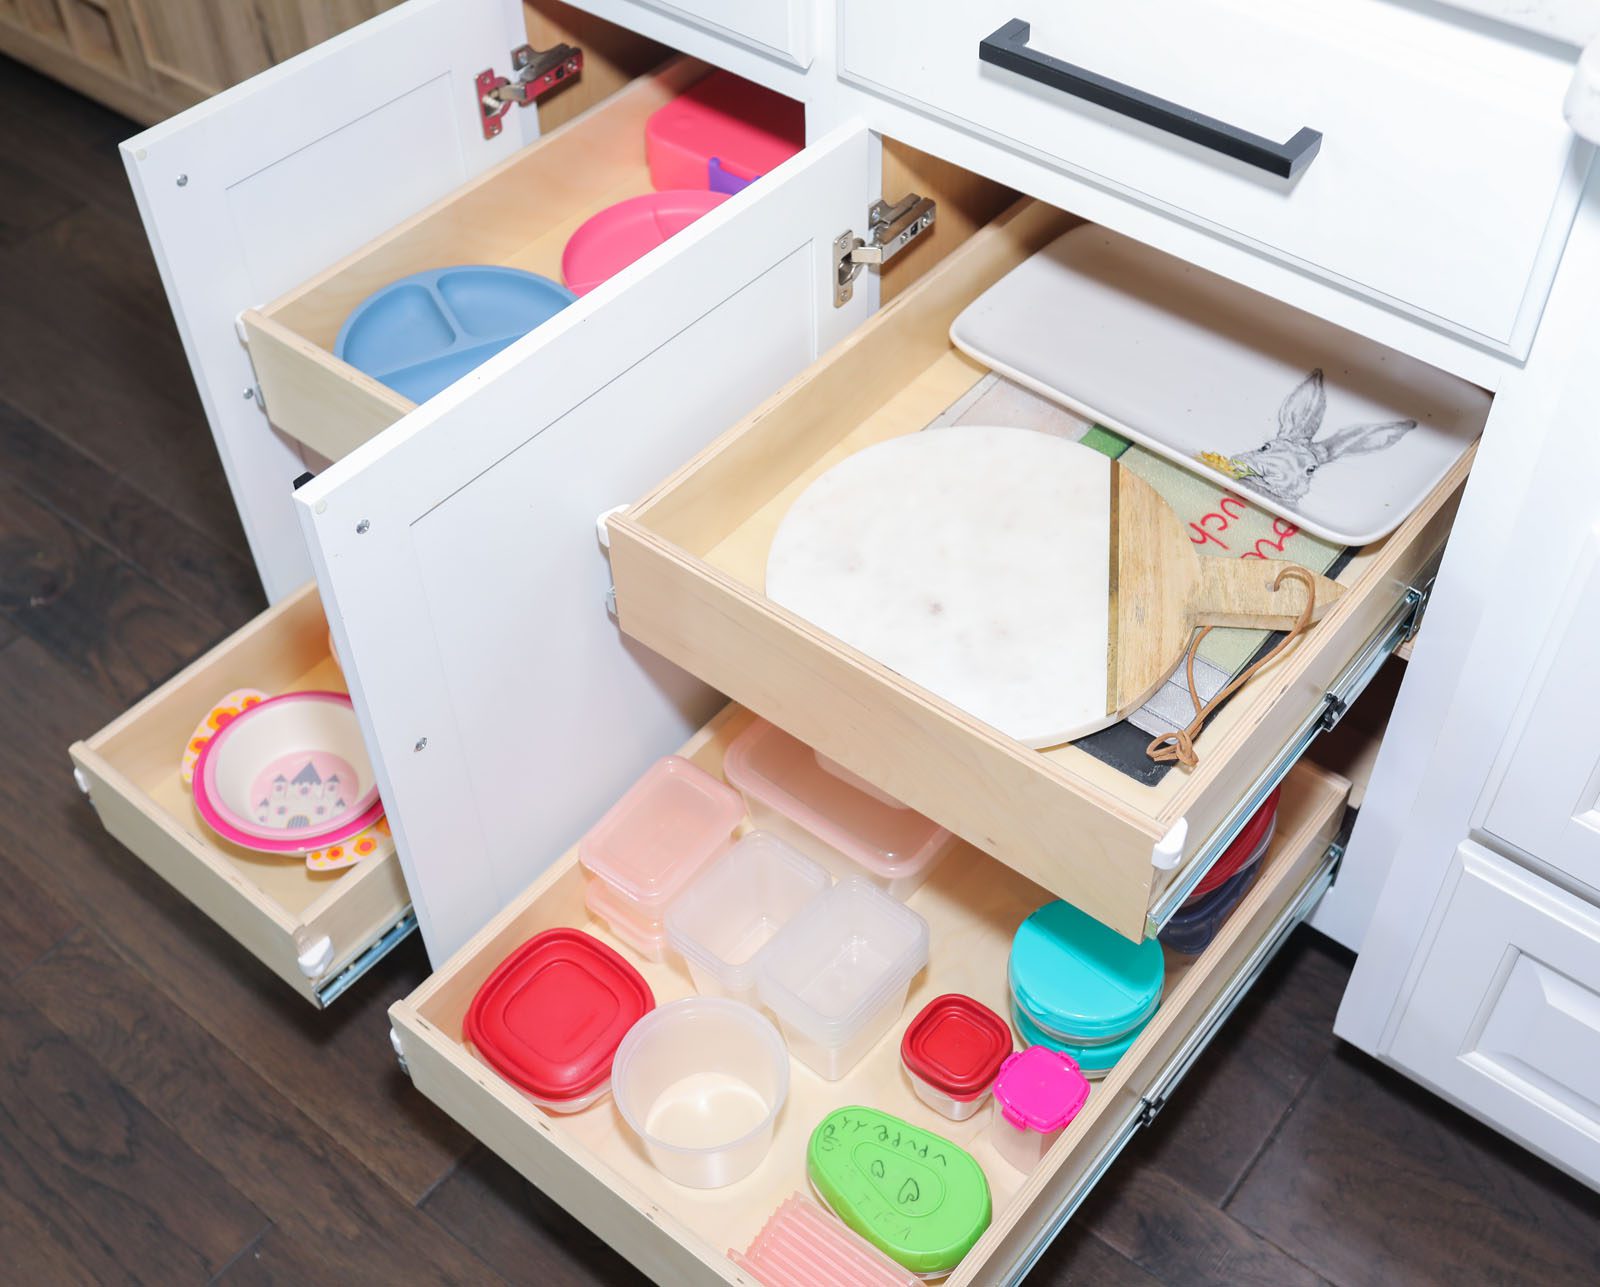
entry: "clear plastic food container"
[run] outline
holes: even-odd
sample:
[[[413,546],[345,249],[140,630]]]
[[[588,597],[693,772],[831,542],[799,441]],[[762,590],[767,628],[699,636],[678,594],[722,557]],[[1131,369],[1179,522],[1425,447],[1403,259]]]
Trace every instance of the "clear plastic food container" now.
[[[956,842],[952,834],[917,812],[899,804],[766,721],[756,721],[733,742],[724,758],[724,771],[729,781],[741,791],[756,827],[778,835],[840,876],[864,875],[901,902],[913,893]]]
[[[1013,1049],[1011,1030],[1002,1018],[969,996],[952,993],[935,998],[918,1013],[906,1030],[901,1043],[901,1057],[918,1098],[942,1115],[956,1121],[968,1120],[986,1104],[996,1074]]]
[[[746,835],[706,868],[671,904],[664,920],[670,946],[684,957],[697,992],[754,1003],[758,956],[781,927],[832,883],[825,869],[772,834],[758,831]]]
[[[1007,1162],[1024,1172],[1032,1172],[1081,1109],[1090,1092],[1090,1086],[1074,1059],[1063,1052],[1036,1045],[1008,1056],[994,1083],[993,1092],[997,1109],[990,1130],[997,1150]]]
[[[589,911],[604,923],[616,938],[646,960],[662,964],[667,958],[669,945],[663,919],[643,915],[604,880],[592,877],[585,882],[584,902]]]
[[[826,1080],[839,1080],[893,1026],[903,1008],[912,978],[928,963],[929,929],[925,920],[861,876],[851,876],[813,899],[775,935],[757,966],[758,996],[777,1017],[791,1052]]]
[[[651,959],[661,960],[666,947],[662,918],[668,904],[708,862],[726,849],[745,811],[739,793],[683,758],[670,755],[656,762],[579,842],[579,859],[594,879],[605,883],[606,890],[591,889],[585,902],[629,945],[648,944]]]
[[[612,1065],[612,1092],[619,1112],[644,1145],[651,1161],[667,1179],[689,1187],[708,1189],[733,1184],[752,1173],[770,1150],[775,1122],[789,1091],[789,1057],[777,1029],[753,1008],[724,998],[694,997],[666,1004],[642,1018],[624,1037]]]

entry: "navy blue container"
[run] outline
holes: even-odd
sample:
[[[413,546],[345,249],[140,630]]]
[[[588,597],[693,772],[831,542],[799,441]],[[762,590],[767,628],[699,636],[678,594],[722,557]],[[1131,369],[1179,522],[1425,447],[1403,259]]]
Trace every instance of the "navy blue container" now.
[[[1258,862],[1247,867],[1207,894],[1180,907],[1159,935],[1162,945],[1183,955],[1196,956],[1203,952],[1253,884],[1262,869]]]

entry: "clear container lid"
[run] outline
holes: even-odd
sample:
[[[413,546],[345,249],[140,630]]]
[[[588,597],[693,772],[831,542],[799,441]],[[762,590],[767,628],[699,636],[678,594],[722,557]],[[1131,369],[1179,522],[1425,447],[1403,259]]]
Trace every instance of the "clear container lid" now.
[[[735,786],[788,818],[880,878],[891,880],[914,874],[938,858],[951,834],[916,811],[893,803],[874,789],[865,789],[841,766],[828,767],[810,747],[765,721],[756,721],[732,743],[725,754],[724,773]]]
[[[584,867],[641,903],[661,903],[672,897],[712,858],[724,848],[745,812],[739,793],[683,758],[670,755],[656,762],[579,842],[579,858]]]
[[[896,989],[902,988],[928,963],[929,933],[927,921],[862,877],[850,877],[814,898],[779,931],[761,957],[757,974],[760,999],[778,1016],[826,1046],[842,1045]]]
[[[672,902],[665,915],[666,932],[673,948],[717,977],[725,986],[741,990],[754,982],[755,958],[783,926],[831,883],[824,868],[768,832],[756,831],[747,835],[707,868]]]

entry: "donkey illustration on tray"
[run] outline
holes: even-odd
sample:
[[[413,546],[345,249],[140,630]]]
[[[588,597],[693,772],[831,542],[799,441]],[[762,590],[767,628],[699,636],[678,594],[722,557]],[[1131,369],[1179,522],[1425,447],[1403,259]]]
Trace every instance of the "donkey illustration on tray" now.
[[[1296,503],[1307,493],[1318,468],[1347,456],[1367,454],[1391,447],[1418,424],[1414,419],[1346,426],[1317,439],[1327,406],[1323,371],[1318,367],[1290,393],[1278,409],[1278,434],[1259,448],[1230,458],[1214,453],[1204,453],[1199,459],[1257,492],[1281,503]]]

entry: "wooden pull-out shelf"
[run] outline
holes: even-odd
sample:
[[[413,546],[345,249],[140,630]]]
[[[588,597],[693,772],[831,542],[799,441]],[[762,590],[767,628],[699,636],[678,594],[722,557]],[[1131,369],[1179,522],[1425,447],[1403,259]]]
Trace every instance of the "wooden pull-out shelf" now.
[[[187,739],[217,700],[236,688],[253,687],[271,693],[299,689],[345,690],[344,679],[328,650],[327,627],[315,587],[307,585],[235,633],[87,741],[73,744],[70,753],[105,828],[298,992],[319,1006],[330,1000],[411,927],[409,898],[396,854],[369,859],[342,871],[312,874],[302,859],[258,853],[225,843],[205,827],[178,772]]]
[[[279,429],[329,460],[338,460],[413,410],[416,404],[332,355],[338,331],[352,310],[371,293],[405,275],[454,265],[489,264],[516,268],[561,281],[561,254],[572,232],[588,218],[616,202],[653,191],[645,155],[645,125],[650,115],[708,73],[705,65],[679,57],[633,83],[265,307],[244,312],[242,324],[269,418]]]
[[[1092,1092],[1086,1107],[1041,1166],[1026,1177],[999,1158],[987,1138],[988,1110],[960,1125],[940,1118],[917,1099],[899,1063],[900,1036],[912,1016],[933,996],[959,990],[1007,1014],[1007,957],[1015,928],[1051,895],[1018,872],[968,847],[959,847],[908,902],[931,924],[931,963],[917,978],[898,1025],[842,1081],[828,1084],[797,1063],[771,1151],[754,1175],[728,1188],[705,1193],[675,1186],[652,1168],[608,1097],[575,1116],[546,1115],[462,1045],[462,1021],[473,994],[496,965],[530,935],[555,926],[578,926],[617,947],[642,969],[660,1003],[692,994],[682,966],[643,963],[588,915],[583,902],[583,872],[571,850],[410,997],[390,1009],[410,1075],[426,1095],[660,1284],[750,1283],[725,1256],[728,1248],[742,1249],[786,1195],[806,1187],[804,1160],[807,1136],[826,1111],[855,1102],[881,1108],[952,1139],[973,1153],[989,1178],[994,1202],[993,1225],[948,1281],[954,1287],[1017,1280],[1116,1151],[1162,1099],[1288,927],[1305,914],[1326,875],[1348,783],[1310,764],[1301,764],[1285,783],[1275,839],[1260,879],[1204,954],[1192,960],[1170,957],[1162,1007],[1127,1055]],[[725,748],[752,716],[730,706],[690,741],[682,753],[717,774]]]
[[[1239,691],[1199,738],[1199,768],[1171,771],[1155,786],[1142,785],[1072,745],[1038,753],[1015,743],[774,604],[762,592],[767,551],[780,519],[801,490],[836,461],[870,444],[922,428],[988,372],[952,347],[947,332],[954,317],[991,284],[1075,221],[1042,204],[1022,203],[983,229],[853,336],[609,525],[619,621],[628,634],[936,820],[1017,871],[1131,937],[1141,937],[1166,888],[1213,859],[1246,802],[1310,734],[1330,689],[1401,619],[1409,586],[1420,583],[1441,552],[1471,461],[1470,452],[1392,535],[1357,551],[1338,578],[1347,593],[1290,654]],[[1179,871],[1169,874],[1152,863],[1157,847],[1181,853]]]

